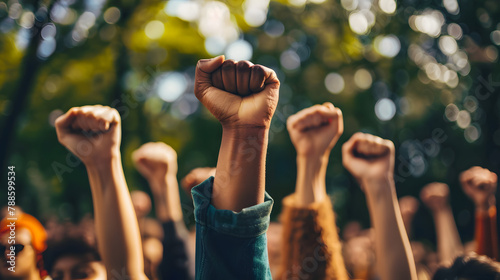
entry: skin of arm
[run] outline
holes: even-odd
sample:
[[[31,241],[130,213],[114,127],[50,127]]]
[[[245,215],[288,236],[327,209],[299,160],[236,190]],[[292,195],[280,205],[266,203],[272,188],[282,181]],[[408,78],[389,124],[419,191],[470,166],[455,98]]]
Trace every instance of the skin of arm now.
[[[449,203],[449,188],[447,184],[434,182],[424,186],[420,194],[421,200],[431,211],[434,221],[436,229],[438,255],[441,263],[447,265],[451,264],[456,257],[464,252],[464,250],[455,222],[452,209]]]
[[[161,142],[152,143],[152,142],[143,145],[133,153],[132,158],[137,169],[147,180],[149,184],[154,198],[156,215],[158,219],[162,222],[164,233],[164,238],[162,244],[164,249],[162,259],[159,268],[163,279],[195,279],[190,268],[193,262],[189,249],[190,245],[187,230],[184,223],[178,184],[177,179],[177,155],[174,149],[166,144]]]
[[[164,143],[160,142],[153,143],[151,142],[143,145],[133,153],[132,158],[135,166],[140,173],[145,177],[149,184],[152,192],[155,204],[155,210],[157,218],[162,222],[173,221],[181,221],[183,218],[177,178],[177,155],[174,149]]]
[[[408,237],[405,230],[398,203],[393,176],[395,155],[394,144],[390,141],[369,134],[357,133],[342,146],[343,158],[343,165],[357,180],[366,196],[368,206],[375,235],[375,248],[377,260],[377,269],[382,279],[390,280],[409,279],[413,280],[417,279],[415,266]]]
[[[343,133],[343,124],[342,113],[340,109],[336,108],[330,103],[326,103],[322,105],[317,105],[303,110],[294,115],[290,116],[287,122],[287,128],[297,153],[297,171],[296,194],[298,206],[304,206],[312,203],[321,201],[327,197],[326,193],[325,178],[330,153],[335,144]]]
[[[323,278],[348,280],[348,274],[343,261],[341,244],[339,240],[333,210],[326,192],[325,179],[330,152],[343,132],[343,120],[341,110],[334,107],[332,103],[325,103],[321,105],[316,105],[301,111],[289,117],[287,121],[287,128],[297,153],[297,179],[295,192],[293,196],[285,199],[290,202],[283,212],[283,228],[283,240],[295,240],[290,244],[282,243],[283,259],[282,269],[279,273],[281,279],[292,278],[297,275],[304,277],[308,275],[309,279]],[[305,260],[317,257],[313,251],[320,249],[323,257],[318,260],[318,267],[314,272],[304,268]],[[302,225],[308,229],[298,229],[298,225]],[[299,272],[294,270],[297,266],[302,268]]]
[[[59,142],[73,153],[85,164],[88,174],[91,188],[94,207],[98,248],[110,279],[117,273],[126,275],[132,279],[146,279],[144,272],[141,242],[138,226],[122,167],[121,157],[119,149],[121,138],[121,120],[117,110],[107,107],[98,105],[73,108],[56,120],[56,130]]]
[[[211,203],[217,209],[223,209],[239,212],[244,208],[259,204],[264,202],[265,186],[265,163],[271,119],[277,106],[279,95],[279,81],[273,70],[260,65],[255,65],[247,61],[224,60],[223,55],[215,58],[199,61],[196,70],[195,95],[200,101],[222,124],[223,132],[212,195]]]
[[[407,233],[410,239],[412,239],[412,223],[415,215],[418,210],[419,206],[419,202],[415,197],[411,196],[404,196],[399,199],[399,203],[403,220],[405,227]]]
[[[497,175],[487,169],[475,166],[461,173],[460,180],[463,190],[473,201],[475,205],[476,218],[475,227],[476,252],[482,255],[486,255],[491,258],[499,260],[498,231],[496,222],[497,216],[497,210],[495,204],[495,197],[497,186]]]

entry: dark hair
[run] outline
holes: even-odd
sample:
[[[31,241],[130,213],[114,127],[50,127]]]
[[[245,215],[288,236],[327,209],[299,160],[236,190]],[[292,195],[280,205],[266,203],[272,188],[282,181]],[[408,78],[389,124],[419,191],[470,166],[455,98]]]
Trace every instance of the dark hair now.
[[[433,280],[453,280],[457,279],[478,280],[500,280],[500,264],[485,256],[480,256],[474,253],[472,253],[457,257],[451,267],[447,268],[439,268],[434,275]]]
[[[89,257],[91,261],[99,261],[101,260],[100,256],[98,252],[95,248],[85,241],[81,239],[75,238],[67,238],[53,243],[49,243],[47,250],[43,254],[45,268],[50,275],[55,264],[60,258],[68,256],[82,256]]]

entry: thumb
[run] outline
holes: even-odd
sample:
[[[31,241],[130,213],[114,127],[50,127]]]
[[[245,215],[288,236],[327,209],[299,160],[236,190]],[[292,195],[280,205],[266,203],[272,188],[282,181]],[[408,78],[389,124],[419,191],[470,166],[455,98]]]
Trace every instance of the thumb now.
[[[211,74],[223,64],[225,57],[223,55],[210,59],[203,59],[199,60],[196,67],[195,76],[195,95],[199,98],[203,96],[206,89],[212,86]]]

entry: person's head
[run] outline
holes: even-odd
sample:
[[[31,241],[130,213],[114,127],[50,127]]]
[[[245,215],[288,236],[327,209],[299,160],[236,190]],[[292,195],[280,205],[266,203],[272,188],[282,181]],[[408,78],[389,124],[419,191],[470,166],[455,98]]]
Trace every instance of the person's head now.
[[[500,280],[500,263],[494,261],[485,256],[480,256],[474,253],[470,253],[465,255],[457,257],[451,266],[446,268],[444,267],[438,269],[434,275],[433,280],[453,280],[457,279],[462,280]]]
[[[8,219],[9,217],[4,218],[0,223],[0,247],[2,262],[0,265],[0,279],[31,279],[45,276],[45,271],[43,268],[42,252],[46,249],[46,233],[41,223],[35,218],[28,214],[23,213],[16,216],[17,220],[13,221]],[[15,271],[9,270],[15,264]]]
[[[68,238],[49,245],[43,256],[46,269],[53,280],[91,279],[106,279],[106,271],[104,266],[96,249],[83,240],[76,238]]]

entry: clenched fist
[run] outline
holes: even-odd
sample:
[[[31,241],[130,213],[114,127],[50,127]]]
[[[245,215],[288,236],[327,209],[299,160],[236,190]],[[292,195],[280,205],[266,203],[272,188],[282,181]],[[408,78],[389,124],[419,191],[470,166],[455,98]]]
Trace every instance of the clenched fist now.
[[[420,193],[420,197],[422,201],[431,211],[435,212],[444,209],[448,204],[449,193],[450,193],[448,185],[443,183],[434,182],[427,185],[422,189]]]
[[[191,196],[191,189],[196,186],[198,185],[207,179],[212,176],[215,176],[216,170],[216,168],[212,167],[199,167],[201,168],[196,168],[192,170],[182,179],[181,184],[181,185],[183,189],[190,198]]]
[[[328,155],[330,151],[343,133],[343,119],[341,109],[335,108],[333,104],[328,102],[321,105],[316,105],[306,109],[302,110],[288,118],[287,123],[287,128],[298,155],[299,156],[319,156]]]
[[[195,87],[195,95],[206,108],[220,121],[224,128],[269,128],[271,120],[277,105],[279,96],[279,81],[274,71],[266,67],[259,65],[254,65],[250,62],[246,61],[242,61],[236,62],[232,60],[224,60],[223,55],[212,59],[204,59],[199,61],[196,68]]]
[[[399,199],[399,203],[401,212],[404,220],[406,218],[411,219],[415,215],[418,210],[419,206],[419,202],[415,197],[411,196],[404,196]]]
[[[121,121],[119,113],[114,109],[106,106],[97,105],[93,106],[74,107],[65,114],[56,119],[55,126],[59,142],[74,154],[85,164],[99,163],[105,160],[109,160],[114,156],[119,156],[119,148],[121,140]]]
[[[389,140],[385,140],[379,137],[373,135],[361,133],[356,133],[342,146],[343,163],[344,167],[360,182],[366,182],[386,180],[393,180],[395,151],[394,144]]]
[[[497,186],[497,175],[487,169],[480,167],[476,166],[469,169],[465,171],[460,174],[460,181],[463,189],[466,194],[473,200],[477,207],[483,207],[487,208],[491,205],[494,204],[494,200]]]
[[[162,142],[151,142],[143,145],[140,148],[133,152],[132,157],[134,164],[137,169],[148,181],[160,180],[164,180],[168,173],[176,176],[178,167],[177,166],[177,155],[174,149]]]

